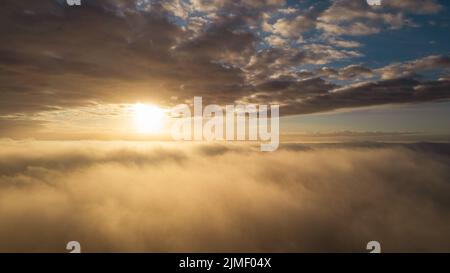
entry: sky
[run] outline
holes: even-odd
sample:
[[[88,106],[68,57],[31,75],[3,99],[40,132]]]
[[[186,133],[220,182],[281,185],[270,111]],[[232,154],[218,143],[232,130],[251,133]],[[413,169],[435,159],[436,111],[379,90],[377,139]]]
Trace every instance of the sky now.
[[[431,134],[450,134],[449,80],[450,70],[449,5],[447,1],[427,0],[404,0],[382,1],[381,6],[370,6],[364,1],[337,0],[323,1],[246,0],[242,1],[207,0],[113,0],[107,1],[83,0],[80,6],[68,6],[64,0],[20,1],[2,1],[0,32],[5,42],[0,45],[0,138],[72,138],[79,136],[119,138],[137,133],[132,124],[132,107],[137,103],[151,104],[166,110],[180,103],[192,103],[194,96],[202,96],[204,104],[216,103],[220,105],[246,103],[280,104],[281,126],[282,133],[383,132],[411,132]]]

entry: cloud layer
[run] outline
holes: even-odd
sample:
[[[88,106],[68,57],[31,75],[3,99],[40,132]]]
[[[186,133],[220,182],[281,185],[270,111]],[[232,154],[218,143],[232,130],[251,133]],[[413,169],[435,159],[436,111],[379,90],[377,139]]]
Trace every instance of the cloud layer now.
[[[257,147],[238,145],[146,143],[122,142],[66,142],[2,141],[0,152],[0,252],[49,251],[65,252],[65,243],[74,239],[80,242],[84,251],[246,251],[303,252],[344,251],[364,252],[367,241],[377,240],[382,243],[383,251],[450,251],[449,221],[450,197],[450,147],[446,144],[328,144],[314,145],[284,144],[277,153],[258,153]]]

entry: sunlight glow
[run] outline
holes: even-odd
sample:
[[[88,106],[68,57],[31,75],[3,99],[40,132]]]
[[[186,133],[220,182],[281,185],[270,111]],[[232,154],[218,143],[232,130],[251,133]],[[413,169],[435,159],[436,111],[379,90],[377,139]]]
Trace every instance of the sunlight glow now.
[[[160,133],[163,125],[163,120],[165,116],[164,110],[155,106],[138,103],[132,106],[133,112],[134,126],[139,133],[145,134]]]

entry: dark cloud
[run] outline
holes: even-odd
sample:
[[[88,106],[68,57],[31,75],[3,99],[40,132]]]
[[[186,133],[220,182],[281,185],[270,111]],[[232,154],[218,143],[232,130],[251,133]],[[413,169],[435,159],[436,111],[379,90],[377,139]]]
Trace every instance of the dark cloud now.
[[[210,252],[214,251],[313,252],[365,252],[367,241],[380,240],[384,252],[410,251],[415,252],[450,251],[450,242],[447,232],[450,226],[448,214],[450,195],[449,144],[389,144],[375,143],[306,145],[293,143],[282,145],[277,153],[262,154],[251,146],[235,145],[188,145],[153,143],[111,142],[64,142],[2,141],[0,153],[0,201],[0,252],[47,251],[64,252],[67,241],[77,240],[81,243],[83,251],[169,251]]]
[[[450,82],[445,80],[435,81],[421,82],[417,80],[405,78],[399,78],[401,79],[387,80],[376,82],[361,83],[339,89],[320,95],[312,96],[286,106],[282,110],[285,114],[308,113],[330,111],[346,108],[353,108],[389,104],[418,103],[429,101],[446,100],[449,98],[449,94]]]

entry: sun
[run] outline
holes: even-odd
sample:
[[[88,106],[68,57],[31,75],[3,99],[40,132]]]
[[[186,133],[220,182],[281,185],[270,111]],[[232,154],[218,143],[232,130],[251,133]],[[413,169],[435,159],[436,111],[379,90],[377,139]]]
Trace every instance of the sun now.
[[[137,103],[132,106],[133,114],[134,125],[137,131],[142,134],[152,134],[161,132],[162,127],[165,114],[164,110],[156,106],[139,103]]]

